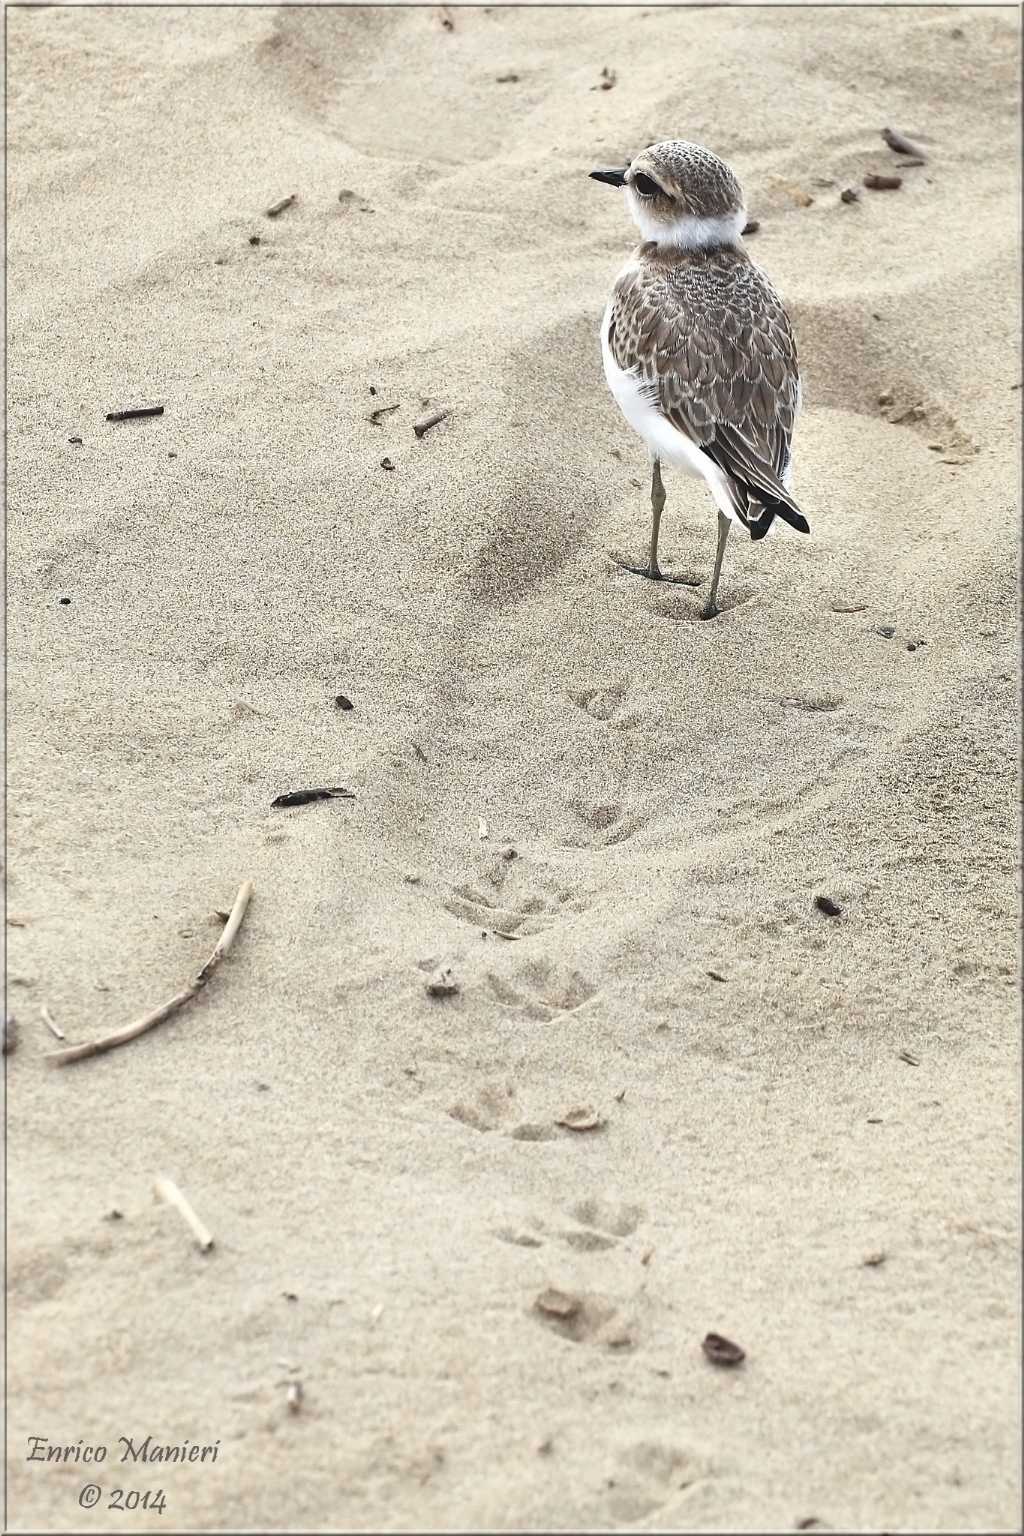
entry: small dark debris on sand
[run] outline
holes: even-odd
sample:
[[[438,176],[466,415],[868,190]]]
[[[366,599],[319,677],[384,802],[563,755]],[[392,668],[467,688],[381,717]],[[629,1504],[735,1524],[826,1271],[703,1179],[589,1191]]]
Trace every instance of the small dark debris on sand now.
[[[817,910],[830,917],[836,917],[842,914],[842,907],[830,897],[826,895],[819,895],[815,897],[814,904]]]
[[[859,202],[860,198],[860,192],[858,188],[848,187],[843,189],[840,195],[840,201],[845,204],[851,204]]]
[[[346,711],[351,711],[354,707],[352,702],[348,697],[343,694],[338,694],[335,699],[335,705],[339,710]]]
[[[596,90],[609,91],[614,87],[617,81],[617,75],[615,71],[605,67],[601,70],[601,79],[598,85],[591,87],[592,91]]]
[[[720,1366],[735,1367],[745,1359],[745,1352],[742,1347],[725,1337],[710,1331],[702,1342],[703,1353],[711,1363]]]
[[[257,235],[251,235],[248,240],[249,245],[255,247],[261,245],[261,237]]]
[[[881,136],[888,147],[896,153],[912,157],[923,163],[927,158],[925,150],[919,145],[897,130],[888,127],[881,129]]]
[[[422,439],[427,432],[449,416],[450,412],[443,408],[432,411],[427,415],[421,418],[413,424],[413,431],[418,439]]]
[[[380,462],[380,467],[385,470],[390,471],[394,470],[395,466],[389,457],[385,457]]]
[[[426,984],[426,990],[428,995],[434,998],[444,998],[457,995],[460,989],[450,967],[439,967]]]
[[[165,409],[163,405],[148,405],[144,406],[129,407],[107,413],[106,420],[111,421],[119,421],[162,416]]]
[[[303,789],[284,793],[274,798],[271,803],[272,807],[288,807],[337,798],[355,798],[354,793],[342,788],[332,787],[323,787],[319,788]]]
[[[398,404],[376,407],[369,415],[367,419],[376,426],[382,425],[381,419],[383,416],[396,411],[400,408]]]
[[[727,980],[726,976],[715,970],[709,969],[706,973],[708,977],[720,983],[725,983]]]
[[[70,444],[79,445],[83,445],[83,439],[79,436],[71,436],[68,440]]]
[[[869,172],[863,179],[863,185],[870,190],[881,191],[899,189],[902,185],[903,179],[899,176]]]
[[[454,32],[455,28],[455,21],[448,6],[442,6],[440,9],[440,21],[443,28],[449,32]]]
[[[519,75],[515,73],[509,73],[504,75],[496,77],[496,83],[518,83],[520,79]]]
[[[883,638],[889,639],[894,637],[895,633],[895,626],[887,625],[875,626],[874,632]]]
[[[916,1067],[920,1065],[920,1058],[908,1050],[902,1049],[897,1053],[898,1059],[911,1066]]]
[[[275,218],[296,202],[296,194],[290,194],[275,202],[265,210],[267,218]]]

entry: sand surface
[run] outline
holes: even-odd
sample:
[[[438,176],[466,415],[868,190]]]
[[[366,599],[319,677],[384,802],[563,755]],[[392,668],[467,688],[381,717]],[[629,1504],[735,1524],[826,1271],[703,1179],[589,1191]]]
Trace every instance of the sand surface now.
[[[1016,10],[467,10],[448,33],[434,10],[9,10],[9,1000],[21,1038],[8,1060],[9,1526],[32,1531],[534,1529],[1008,1531],[1019,1527],[1017,772],[1018,183]],[[665,135],[707,142],[736,168],[761,229],[749,244],[791,306],[806,380],[794,485],[814,534],[730,544],[720,620],[698,623],[701,589],[640,582],[608,558],[644,551],[649,515],[645,455],[604,390],[596,333],[606,293],[632,242],[618,195],[585,175]],[[243,879],[256,888],[239,940],[203,996],[142,1040],[84,1063],[53,1068],[43,1004],[71,1043],[125,1024],[181,987],[207,955]],[[662,544],[668,568],[710,578],[715,511],[699,485],[670,476]],[[878,133],[888,123],[925,137],[931,156],[898,190],[842,206],[838,190],[893,162]],[[216,1462],[122,1465],[119,1437],[219,1445]],[[110,1448],[103,1467],[28,1461],[29,1436]],[[217,1239],[206,1256],[152,1187],[174,1178]],[[325,783],[356,797],[272,811],[279,792]],[[739,1370],[714,1368],[700,1350],[709,1329],[746,1348]],[[166,1511],[108,1512],[116,1488],[165,1491]],[[143,400],[165,403],[163,418],[114,424],[105,413]],[[452,413],[420,441],[411,430],[426,401]],[[424,983],[444,964],[462,990],[434,1000]],[[579,1131],[555,1123],[588,1105],[600,1123]]]

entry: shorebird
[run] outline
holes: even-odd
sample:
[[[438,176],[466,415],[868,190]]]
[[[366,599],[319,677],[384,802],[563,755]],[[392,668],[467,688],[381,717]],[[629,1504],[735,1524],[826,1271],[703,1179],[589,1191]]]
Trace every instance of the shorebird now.
[[[741,188],[730,167],[703,146],[674,139],[650,145],[622,169],[591,171],[594,180],[624,189],[627,208],[643,240],[617,279],[603,319],[601,337],[605,376],[621,412],[648,445],[652,467],[652,528],[648,564],[625,568],[652,579],[664,579],[657,558],[660,521],[665,502],[661,463],[676,466],[705,481],[718,508],[718,545],[709,596],[701,617],[714,618],[725,546],[732,522],[739,522],[755,541],[767,535],[776,517],[803,534],[811,530],[791,493],[791,438],[801,398],[796,346],[787,312],[767,278],[748,256],[740,239],[747,220]]]

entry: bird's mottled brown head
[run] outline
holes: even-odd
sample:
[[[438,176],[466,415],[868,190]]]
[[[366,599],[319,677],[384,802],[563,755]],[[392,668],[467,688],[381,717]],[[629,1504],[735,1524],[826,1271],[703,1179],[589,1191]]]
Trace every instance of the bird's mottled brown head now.
[[[684,141],[666,140],[646,147],[623,169],[593,171],[592,178],[625,189],[630,214],[646,240],[666,246],[687,249],[736,243],[746,221],[742,189],[730,168],[717,156],[701,146]]]

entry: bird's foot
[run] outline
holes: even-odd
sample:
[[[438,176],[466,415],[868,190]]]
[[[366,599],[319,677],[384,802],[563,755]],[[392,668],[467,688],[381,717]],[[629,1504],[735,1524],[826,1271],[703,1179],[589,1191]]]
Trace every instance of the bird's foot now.
[[[663,572],[657,562],[641,566],[631,564],[621,556],[611,553],[610,558],[623,570],[650,580],[661,581],[693,587],[702,585],[702,578],[686,574],[671,574]]]

